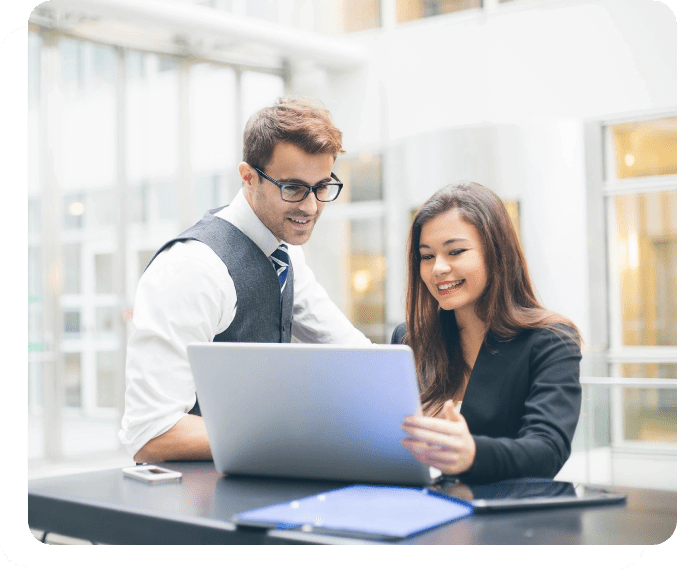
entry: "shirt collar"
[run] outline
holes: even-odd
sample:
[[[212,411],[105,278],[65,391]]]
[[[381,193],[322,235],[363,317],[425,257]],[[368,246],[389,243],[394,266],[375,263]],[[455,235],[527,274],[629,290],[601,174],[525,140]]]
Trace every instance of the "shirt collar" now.
[[[218,212],[215,215],[229,222],[250,238],[262,251],[266,256],[270,256],[280,244],[277,239],[261,221],[248,203],[241,188],[228,207],[223,208]]]

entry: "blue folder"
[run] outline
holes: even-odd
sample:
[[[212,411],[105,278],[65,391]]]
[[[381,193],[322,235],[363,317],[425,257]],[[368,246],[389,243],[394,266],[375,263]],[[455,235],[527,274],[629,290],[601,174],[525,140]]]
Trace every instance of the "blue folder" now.
[[[241,513],[234,517],[234,521],[239,524],[280,529],[299,528],[305,531],[357,537],[400,539],[473,514],[473,507],[470,503],[460,499],[426,489],[401,487],[362,485],[354,485],[289,502],[285,502]]]

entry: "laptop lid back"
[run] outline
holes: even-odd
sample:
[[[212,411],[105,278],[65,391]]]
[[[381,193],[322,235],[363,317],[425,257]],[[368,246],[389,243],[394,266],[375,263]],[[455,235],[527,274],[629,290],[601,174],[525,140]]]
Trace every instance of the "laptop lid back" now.
[[[429,468],[415,460],[399,441],[406,435],[400,428],[404,417],[420,410],[419,393],[412,352],[406,345],[387,345],[362,348],[311,344],[196,343],[188,345],[188,354],[196,384],[198,398],[216,468],[220,473],[308,478],[422,486],[431,483]]]

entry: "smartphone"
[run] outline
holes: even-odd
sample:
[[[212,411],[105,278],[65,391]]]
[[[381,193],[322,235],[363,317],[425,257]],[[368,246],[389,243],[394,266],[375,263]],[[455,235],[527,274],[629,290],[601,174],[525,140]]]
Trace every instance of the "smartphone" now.
[[[132,478],[150,483],[159,483],[180,481],[182,477],[182,473],[153,465],[144,465],[122,468],[123,475]]]

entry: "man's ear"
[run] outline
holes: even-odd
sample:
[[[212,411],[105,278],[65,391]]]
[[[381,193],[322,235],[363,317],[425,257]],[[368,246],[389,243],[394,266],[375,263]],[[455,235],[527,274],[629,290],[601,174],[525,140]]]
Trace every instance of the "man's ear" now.
[[[238,167],[239,174],[245,186],[250,186],[257,181],[258,176],[255,170],[249,164],[245,162],[241,162]]]

